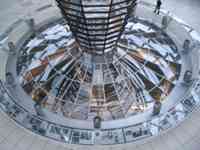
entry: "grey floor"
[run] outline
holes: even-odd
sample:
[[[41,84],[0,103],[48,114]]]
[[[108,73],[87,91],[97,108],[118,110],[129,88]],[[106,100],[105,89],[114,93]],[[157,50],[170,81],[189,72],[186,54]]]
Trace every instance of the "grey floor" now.
[[[168,10],[193,27],[199,32],[200,32],[200,0],[163,0],[163,5],[162,7],[167,10]],[[146,0],[144,1],[150,2],[155,4],[156,2],[156,0]]]
[[[0,150],[57,150],[80,150],[82,149],[93,150],[91,149],[100,150],[149,150],[199,150],[200,144],[200,120],[199,116],[200,114],[200,110],[196,110],[185,122],[176,128],[163,135],[154,138],[150,141],[144,144],[139,145],[131,144],[108,147],[110,146],[99,147],[101,146],[89,147],[69,145],[64,145],[38,136],[27,131],[20,127],[19,127],[4,114],[0,111]],[[20,18],[23,18],[24,13],[29,13],[29,10],[36,6],[40,5],[41,6],[47,3],[53,3],[53,0],[35,0],[31,2],[31,0],[1,0],[0,5],[0,35],[15,21]],[[163,7],[176,15],[180,18],[184,20],[198,31],[200,32],[200,0],[163,0]],[[145,1],[155,3],[155,0],[147,0]]]

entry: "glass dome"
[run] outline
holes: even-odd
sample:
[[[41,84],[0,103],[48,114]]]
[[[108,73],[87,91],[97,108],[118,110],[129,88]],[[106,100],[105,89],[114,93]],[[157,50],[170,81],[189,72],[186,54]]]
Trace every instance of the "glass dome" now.
[[[64,21],[50,25],[49,27],[35,36],[28,39],[18,57],[17,70],[21,85],[26,92],[31,96],[35,103],[50,111],[68,118],[84,120],[91,120],[96,116],[100,116],[105,121],[126,118],[143,112],[147,109],[151,108],[156,101],[163,102],[175,86],[180,74],[181,66],[180,58],[176,46],[169,36],[163,32],[157,33],[160,29],[147,21],[139,19],[131,19],[127,25],[124,33],[119,41],[115,51],[102,56],[94,55],[81,51],[77,45],[75,39]]]

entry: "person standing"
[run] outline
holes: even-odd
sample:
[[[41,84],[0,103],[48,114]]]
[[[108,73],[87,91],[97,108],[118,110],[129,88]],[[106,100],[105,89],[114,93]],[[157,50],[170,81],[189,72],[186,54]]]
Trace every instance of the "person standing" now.
[[[154,12],[155,13],[159,15],[161,6],[162,5],[162,1],[161,0],[157,0],[156,6]]]

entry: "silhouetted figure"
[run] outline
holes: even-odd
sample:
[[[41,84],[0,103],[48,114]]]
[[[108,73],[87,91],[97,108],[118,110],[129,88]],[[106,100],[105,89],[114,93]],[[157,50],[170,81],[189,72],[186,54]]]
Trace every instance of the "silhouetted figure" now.
[[[154,104],[153,111],[153,116],[156,116],[160,114],[161,109],[162,105],[160,101],[156,101]]]
[[[162,1],[161,0],[157,0],[156,7],[154,11],[154,13],[158,14],[159,16],[161,5],[162,5]]]
[[[96,129],[100,129],[101,127],[101,123],[102,119],[98,116],[97,116],[93,119],[94,125],[95,130]]]

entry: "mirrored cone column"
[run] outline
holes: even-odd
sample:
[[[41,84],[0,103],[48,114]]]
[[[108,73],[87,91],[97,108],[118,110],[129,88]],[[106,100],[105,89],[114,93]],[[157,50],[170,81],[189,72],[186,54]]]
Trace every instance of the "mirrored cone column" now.
[[[89,53],[93,55],[105,55],[105,53],[112,52],[115,48],[118,41],[123,31],[128,19],[129,15],[132,14],[136,6],[136,0],[56,0],[61,11],[68,23],[72,32],[75,37],[78,44],[82,51]]]

